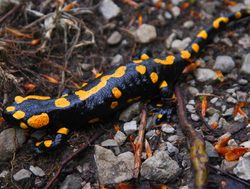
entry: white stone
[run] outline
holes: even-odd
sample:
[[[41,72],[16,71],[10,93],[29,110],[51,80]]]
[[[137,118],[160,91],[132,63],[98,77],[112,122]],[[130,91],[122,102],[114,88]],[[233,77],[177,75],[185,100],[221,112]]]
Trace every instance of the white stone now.
[[[31,178],[29,177],[33,174],[31,172],[25,169],[21,169],[21,170],[14,174],[13,177],[15,181],[19,181],[27,178]]]
[[[45,172],[39,167],[37,166],[33,166],[31,165],[29,169],[32,173],[36,176],[42,177],[45,176]]]
[[[238,164],[233,170],[234,174],[238,176],[240,178],[246,180],[250,180],[250,152],[247,153],[243,155],[245,156],[241,157],[240,158]]]
[[[213,81],[217,79],[217,77],[214,71],[210,69],[204,68],[198,68],[194,73],[196,79],[200,82],[202,82]]]
[[[133,121],[128,122],[124,123],[123,129],[124,127],[124,132],[128,135],[129,135],[135,132],[136,130],[137,132],[137,125],[136,121],[133,120]]]
[[[118,15],[120,12],[121,11],[119,7],[111,0],[103,0],[103,1],[100,6],[99,9],[102,14],[105,18],[106,19],[108,20],[117,16],[118,16]]]
[[[157,36],[156,30],[154,26],[152,25],[147,24],[143,24],[136,30],[135,34],[136,40],[141,43],[148,43],[154,40]]]

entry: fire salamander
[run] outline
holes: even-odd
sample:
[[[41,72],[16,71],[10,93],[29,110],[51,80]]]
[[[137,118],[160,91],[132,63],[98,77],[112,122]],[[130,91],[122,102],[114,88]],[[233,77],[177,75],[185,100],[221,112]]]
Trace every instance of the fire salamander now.
[[[148,99],[154,96],[160,95],[164,98],[169,98],[173,93],[173,87],[182,73],[183,69],[189,64],[191,59],[195,58],[208,41],[228,24],[234,21],[250,16],[250,10],[243,10],[224,17],[220,17],[214,20],[211,26],[199,32],[196,37],[187,48],[176,55],[169,55],[157,58],[153,58],[147,53],[141,53],[138,59],[132,61],[127,64],[100,76],[88,83],[80,89],[70,94],[66,94],[58,98],[52,98],[48,96],[39,96],[33,95],[24,97],[16,96],[13,104],[5,108],[3,115],[4,119],[9,123],[15,125],[19,125],[22,129],[35,128],[33,129],[48,128],[52,126],[58,129],[53,139],[45,140],[35,143],[37,151],[45,151],[60,144],[65,138],[71,128],[80,125],[91,124],[111,115],[132,103],[144,99]]]

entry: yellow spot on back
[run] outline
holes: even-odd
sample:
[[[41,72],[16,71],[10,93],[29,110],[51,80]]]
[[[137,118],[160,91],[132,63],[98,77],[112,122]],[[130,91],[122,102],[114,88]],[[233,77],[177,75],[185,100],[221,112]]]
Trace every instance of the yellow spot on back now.
[[[230,20],[226,17],[221,17],[217,18],[217,19],[213,21],[213,26],[216,30],[217,29],[220,27],[220,24],[221,22],[228,23],[229,21]]]
[[[197,53],[199,52],[199,48],[200,48],[198,44],[197,43],[193,43],[192,45],[192,49]]]
[[[150,57],[146,54],[142,54],[140,58],[142,60],[148,60]]]
[[[146,67],[142,65],[138,65],[140,66],[136,66],[136,71],[140,73],[141,74],[145,74],[146,70]]]
[[[117,107],[118,106],[118,102],[116,101],[115,101],[111,103],[111,109],[113,109]]]
[[[236,12],[235,14],[235,18],[239,19],[240,18],[242,17],[242,13],[240,12]]]
[[[69,129],[64,127],[62,128],[60,128],[57,132],[58,134],[62,134],[67,135],[69,133]]]
[[[197,35],[197,37],[199,37],[203,39],[207,39],[208,35],[206,31],[204,30],[200,31]]]
[[[160,86],[160,88],[163,88],[168,86],[167,82],[165,81],[163,81]]]
[[[138,64],[144,61],[142,60],[133,60],[134,63]]]
[[[20,124],[20,128],[24,129],[28,129],[27,123],[26,125],[24,122],[21,122]]]
[[[126,68],[125,66],[122,66],[118,68],[113,74],[109,75],[108,75],[101,77],[100,82],[95,86],[89,90],[88,91],[80,90],[76,91],[75,94],[81,99],[79,100],[84,100],[91,96],[92,95],[96,93],[104,87],[106,86],[107,82],[110,78],[119,78],[123,76],[125,74]]]
[[[67,107],[71,104],[70,103],[66,98],[59,98],[55,100],[55,106],[59,108],[62,108]]]
[[[15,107],[13,106],[8,106],[6,109],[7,112],[11,112],[15,110]]]
[[[19,120],[25,117],[25,113],[24,112],[19,110],[20,111],[16,111],[13,115],[14,118]]]
[[[90,120],[89,119],[88,123],[92,124],[97,122],[101,120],[98,118],[94,118]]]
[[[94,76],[97,78],[101,76],[102,74],[103,73],[98,73]]]
[[[87,85],[89,83],[86,82],[82,84],[81,87],[83,87]]]
[[[154,59],[154,62],[159,63],[165,65],[170,65],[174,63],[175,57],[176,56],[169,55],[171,56],[167,56],[165,60],[160,59],[156,58],[158,59]]]
[[[33,100],[47,100],[51,98],[48,96],[40,96],[34,95],[30,95],[25,97],[17,96],[15,98],[15,102],[19,104],[20,103],[21,103],[26,100],[30,100],[28,99]]]
[[[44,146],[48,148],[51,147],[51,146],[53,142],[52,140],[45,140],[44,142]]]
[[[37,129],[38,129],[49,124],[49,117],[47,113],[42,113],[38,115],[33,115],[33,116],[29,118],[27,122],[29,126],[34,128]]]
[[[181,58],[185,60],[189,59],[191,57],[191,53],[188,51],[187,50],[183,50],[182,52],[181,50]]]
[[[153,72],[150,74],[151,81],[154,83],[156,83],[158,81],[158,77],[157,73]]]
[[[122,94],[120,90],[116,87],[115,86],[112,90],[112,94],[113,94],[116,99],[117,97],[117,99],[121,97]]]

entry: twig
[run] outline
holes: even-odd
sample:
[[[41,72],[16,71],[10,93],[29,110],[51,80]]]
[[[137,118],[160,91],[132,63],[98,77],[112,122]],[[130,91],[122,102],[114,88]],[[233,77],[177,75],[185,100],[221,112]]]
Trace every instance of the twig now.
[[[72,160],[84,150],[98,138],[103,134],[103,131],[99,131],[101,132],[94,134],[94,136],[90,137],[89,141],[85,143],[82,144],[78,150],[74,152],[64,160],[61,163],[59,168],[55,174],[52,178],[47,184],[44,189],[48,189],[52,187],[53,183],[56,181],[64,167]]]
[[[201,137],[193,128],[188,122],[186,116],[185,108],[182,95],[179,87],[176,84],[175,93],[177,98],[178,106],[177,104],[177,109],[180,125],[183,132],[185,134],[188,141],[190,145],[190,156],[191,160],[195,173],[195,188],[197,189],[201,189],[205,188],[205,186],[207,178],[207,165],[208,159],[205,148],[205,143],[203,139]]]
[[[21,5],[16,5],[8,12],[2,17],[0,19],[0,23],[1,23],[12,14],[18,10],[22,5],[20,4]]]
[[[141,114],[141,119],[139,127],[138,139],[134,142],[135,150],[135,154],[134,167],[134,171],[133,176],[134,178],[138,178],[140,170],[141,164],[141,157],[142,151],[144,140],[145,130],[147,121],[146,123],[146,119],[147,115],[145,108],[143,108]]]

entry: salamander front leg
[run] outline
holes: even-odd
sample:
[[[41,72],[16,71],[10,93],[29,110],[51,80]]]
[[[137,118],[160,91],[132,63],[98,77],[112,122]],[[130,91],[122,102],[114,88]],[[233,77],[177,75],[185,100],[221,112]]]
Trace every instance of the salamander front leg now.
[[[67,136],[69,132],[69,129],[65,127],[63,127],[58,130],[57,129],[57,133],[53,139],[48,139],[38,142],[35,143],[35,150],[37,153],[41,153],[49,151],[55,148],[66,141]]]

